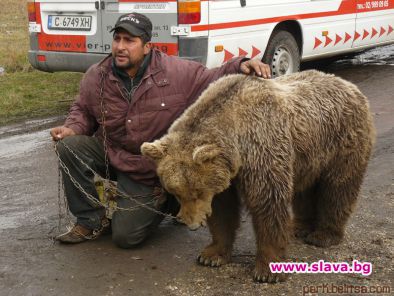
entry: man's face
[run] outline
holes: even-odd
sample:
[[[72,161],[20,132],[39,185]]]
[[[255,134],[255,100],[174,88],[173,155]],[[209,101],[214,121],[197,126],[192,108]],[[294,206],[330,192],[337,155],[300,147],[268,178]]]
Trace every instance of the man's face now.
[[[128,70],[139,66],[143,60],[145,55],[149,53],[150,49],[149,43],[144,44],[141,38],[132,36],[126,32],[122,30],[115,32],[113,39],[112,46],[112,55],[115,61],[116,66],[127,71]]]

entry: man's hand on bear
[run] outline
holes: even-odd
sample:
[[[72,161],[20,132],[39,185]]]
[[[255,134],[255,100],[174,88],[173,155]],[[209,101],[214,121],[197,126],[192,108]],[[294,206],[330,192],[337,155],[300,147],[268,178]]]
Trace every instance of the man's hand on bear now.
[[[245,61],[241,63],[240,67],[240,71],[245,74],[249,75],[255,73],[256,75],[264,78],[267,79],[271,78],[271,71],[269,65],[266,64],[257,59],[251,59]]]

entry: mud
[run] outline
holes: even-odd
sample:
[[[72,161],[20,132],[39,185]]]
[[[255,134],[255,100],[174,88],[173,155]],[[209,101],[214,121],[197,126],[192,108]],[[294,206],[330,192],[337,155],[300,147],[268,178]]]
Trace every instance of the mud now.
[[[252,281],[255,245],[253,233],[248,215],[244,215],[236,243],[232,263],[219,268],[209,268],[196,265],[195,260],[198,253],[210,240],[206,228],[192,233],[184,227],[165,220],[151,238],[139,248],[130,250],[120,250],[112,244],[110,236],[104,236],[95,241],[69,246],[55,244],[52,238],[59,230],[58,169],[48,129],[15,135],[16,126],[0,128],[0,270],[0,295],[218,295],[300,295],[320,285],[319,295],[324,295],[322,287],[343,286],[392,287],[393,271],[394,229],[393,225],[394,169],[394,86],[393,47],[387,47],[383,51],[336,62],[320,69],[338,75],[355,83],[369,98],[377,129],[377,141],[355,212],[348,224],[345,238],[342,244],[325,249],[308,246],[294,239],[290,244],[289,255],[291,261],[314,262],[320,260],[338,262],[355,260],[372,262],[374,271],[368,276],[353,274],[292,274],[284,284],[257,284]],[[36,129],[32,127],[19,126],[20,131]],[[359,295],[349,291],[343,295]],[[64,218],[60,229],[64,229]],[[382,52],[388,54],[384,59]]]

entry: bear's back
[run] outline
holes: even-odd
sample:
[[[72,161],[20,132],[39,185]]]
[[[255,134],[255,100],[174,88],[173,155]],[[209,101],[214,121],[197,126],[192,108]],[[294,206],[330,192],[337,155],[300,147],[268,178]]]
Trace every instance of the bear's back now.
[[[305,145],[309,143],[313,146],[320,147],[325,147],[342,144],[348,134],[360,130],[367,131],[372,123],[372,118],[369,109],[369,104],[367,99],[359,90],[355,85],[331,74],[326,74],[314,70],[310,70],[282,77],[275,80],[276,83],[284,89],[277,92],[287,109],[290,127],[294,141],[299,145],[298,149],[302,149]]]
[[[232,137],[240,142],[244,141],[240,137],[247,134],[256,139],[264,140],[267,134],[275,127],[282,126],[290,132],[294,143],[294,149],[298,151],[320,150],[324,147],[331,147],[342,144],[346,135],[357,129],[365,130],[372,124],[367,100],[355,85],[340,78],[314,70],[310,70],[280,77],[275,79],[269,80],[239,74],[226,76],[211,84],[171,127],[169,132],[181,132],[189,137],[191,134],[198,135],[209,141],[209,137],[217,138],[219,133],[223,137]]]

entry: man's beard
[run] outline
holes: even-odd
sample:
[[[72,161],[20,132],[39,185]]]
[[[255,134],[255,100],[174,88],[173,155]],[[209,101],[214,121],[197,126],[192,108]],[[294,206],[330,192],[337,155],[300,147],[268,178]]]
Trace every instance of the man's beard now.
[[[122,70],[126,71],[133,68],[135,66],[127,55],[120,53],[115,53],[114,56],[114,60],[116,67]],[[127,63],[125,63],[119,64],[117,60],[118,56],[122,58],[124,60],[126,57],[127,59]]]
[[[115,64],[117,67],[118,68],[123,70],[127,70],[131,69],[135,67],[135,66],[129,59],[128,63],[120,65],[117,62],[115,58]]]

